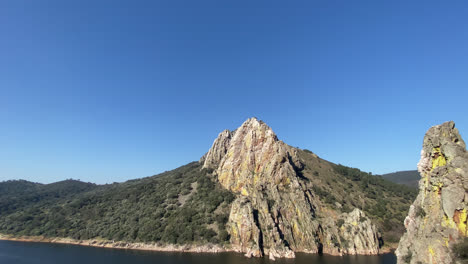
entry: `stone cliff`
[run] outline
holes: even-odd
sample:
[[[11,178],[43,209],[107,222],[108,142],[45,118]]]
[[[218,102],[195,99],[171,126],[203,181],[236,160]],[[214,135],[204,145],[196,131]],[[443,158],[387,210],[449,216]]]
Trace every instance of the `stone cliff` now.
[[[453,245],[461,241],[464,237],[468,237],[467,228],[468,193],[468,155],[465,144],[455,126],[454,122],[448,122],[430,128],[424,138],[420,161],[417,166],[422,178],[419,183],[419,194],[411,207],[405,222],[406,232],[401,239],[396,253],[399,263],[430,263],[445,264],[458,263],[452,251]]]
[[[320,208],[320,197],[312,191],[311,184],[302,174],[303,164],[298,155],[298,150],[280,141],[270,127],[255,118],[250,118],[233,132],[226,130],[220,134],[209,151],[202,160],[204,168],[211,169],[222,186],[235,194],[236,198],[231,207],[227,228],[232,248],[249,256],[261,257],[266,255],[273,259],[279,257],[294,257],[294,252],[328,253],[337,255],[346,254],[379,254],[380,236],[372,222],[358,208],[348,214]],[[333,218],[327,217],[333,214]]]

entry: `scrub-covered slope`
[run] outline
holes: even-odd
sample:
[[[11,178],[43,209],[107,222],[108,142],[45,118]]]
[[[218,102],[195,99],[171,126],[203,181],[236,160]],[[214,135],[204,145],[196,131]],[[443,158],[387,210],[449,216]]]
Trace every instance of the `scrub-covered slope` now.
[[[67,237],[78,240],[97,239],[131,242],[159,242],[163,244],[222,243],[228,238],[225,226],[233,197],[229,191],[225,190],[208,176],[206,170],[202,170],[199,162],[193,162],[180,168],[151,177],[116,184],[96,186],[74,181],[35,186],[27,192],[18,192],[0,200],[0,233],[21,236]],[[12,190],[16,186],[24,186],[25,182],[2,182],[0,187],[5,186]]]

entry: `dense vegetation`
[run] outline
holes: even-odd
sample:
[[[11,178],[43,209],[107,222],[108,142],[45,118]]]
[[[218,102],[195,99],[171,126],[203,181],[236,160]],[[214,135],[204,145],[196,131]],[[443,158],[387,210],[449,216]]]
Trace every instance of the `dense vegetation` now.
[[[358,169],[334,164],[319,158],[309,151],[305,150],[300,153],[301,159],[305,161],[305,166],[302,173],[306,178],[310,180],[312,190],[320,196],[324,205],[343,212],[349,212],[356,208],[363,210],[377,225],[383,235],[384,241],[389,242],[396,243],[404,232],[404,227],[403,222],[408,212],[410,206],[417,195],[417,189],[391,182],[379,176],[375,176],[370,173],[363,172]]]
[[[452,249],[455,256],[461,263],[468,263],[468,238],[464,237],[461,241],[454,245]]]
[[[391,173],[380,175],[384,178],[392,182],[405,185],[416,188],[418,187],[419,180],[422,178],[417,170],[411,170],[409,171],[402,171]]]
[[[52,237],[69,237],[77,239],[99,238],[135,242],[157,241],[182,244],[197,242],[211,242],[216,243],[228,240],[228,236],[224,226],[228,218],[229,206],[234,198],[231,193],[223,189],[210,178],[210,174],[204,170],[195,162],[160,175],[118,184],[100,186],[76,181],[67,181],[46,185],[35,184],[22,181],[12,181],[0,183],[0,193],[5,194],[0,203],[0,233]],[[23,192],[26,187],[30,189]]]
[[[404,185],[396,184],[385,179],[379,176],[374,176],[355,168],[351,168],[341,165],[337,165],[333,167],[337,173],[356,183],[361,191],[362,197],[365,201],[360,204],[353,205],[361,209],[375,221],[383,232],[387,241],[392,242],[397,242],[404,231],[403,226],[403,222],[407,214],[409,207],[417,195],[417,190],[411,187]]]

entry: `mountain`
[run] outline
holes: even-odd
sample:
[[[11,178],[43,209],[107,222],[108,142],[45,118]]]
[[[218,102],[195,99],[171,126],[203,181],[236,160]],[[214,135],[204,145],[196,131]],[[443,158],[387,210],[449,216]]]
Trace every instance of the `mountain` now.
[[[410,208],[409,213],[405,220],[406,232],[401,239],[396,253],[399,263],[436,263],[441,264],[464,263],[468,262],[468,236],[467,221],[468,199],[468,154],[465,143],[452,121],[430,128],[424,138],[420,161],[418,165],[418,170],[423,177],[419,187],[419,194]]]
[[[234,131],[226,130],[220,133],[207,153],[198,161],[155,176],[108,185],[97,185],[75,181],[66,181],[53,184],[39,184],[22,181],[10,181],[0,183],[1,194],[0,233],[9,237],[29,236],[70,238],[75,241],[92,240],[91,245],[137,245],[143,247],[156,244],[160,246],[183,245],[183,249],[202,245],[213,245],[221,249],[243,252],[248,256],[293,257],[295,252],[327,253],[336,255],[349,254],[378,254],[384,243],[397,242],[404,230],[402,222],[416,194],[415,190],[346,166],[334,164],[322,159],[310,151],[292,147],[279,140],[270,127],[255,118],[250,118]]]
[[[419,180],[422,178],[417,170],[410,170],[408,171],[401,171],[380,175],[384,178],[390,181],[395,183],[402,184],[412,187],[417,188],[418,186]]]

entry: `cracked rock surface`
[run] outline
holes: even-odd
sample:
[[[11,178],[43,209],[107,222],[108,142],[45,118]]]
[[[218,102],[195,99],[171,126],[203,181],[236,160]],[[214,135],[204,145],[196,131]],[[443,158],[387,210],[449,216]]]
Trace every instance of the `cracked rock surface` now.
[[[450,121],[433,127],[428,130],[424,138],[420,161],[417,166],[422,177],[419,183],[419,193],[410,210],[405,220],[406,232],[401,239],[396,254],[399,263],[428,263],[447,264],[458,263],[451,249],[453,244],[468,236],[467,229],[468,189],[468,156],[465,143],[456,128],[454,122]]]
[[[321,217],[317,201],[318,197],[308,188],[299,171],[303,166],[295,148],[291,147],[279,140],[270,127],[255,118],[246,120],[235,132],[223,131],[214,142],[212,147],[203,159],[204,168],[212,169],[221,185],[235,194],[236,198],[232,205],[227,227],[232,247],[238,251],[254,257],[267,256],[273,259],[280,257],[294,258],[294,252],[327,253],[336,255],[347,254],[378,254],[380,237],[375,226],[359,209],[338,216],[344,223],[340,226],[332,219]]]

